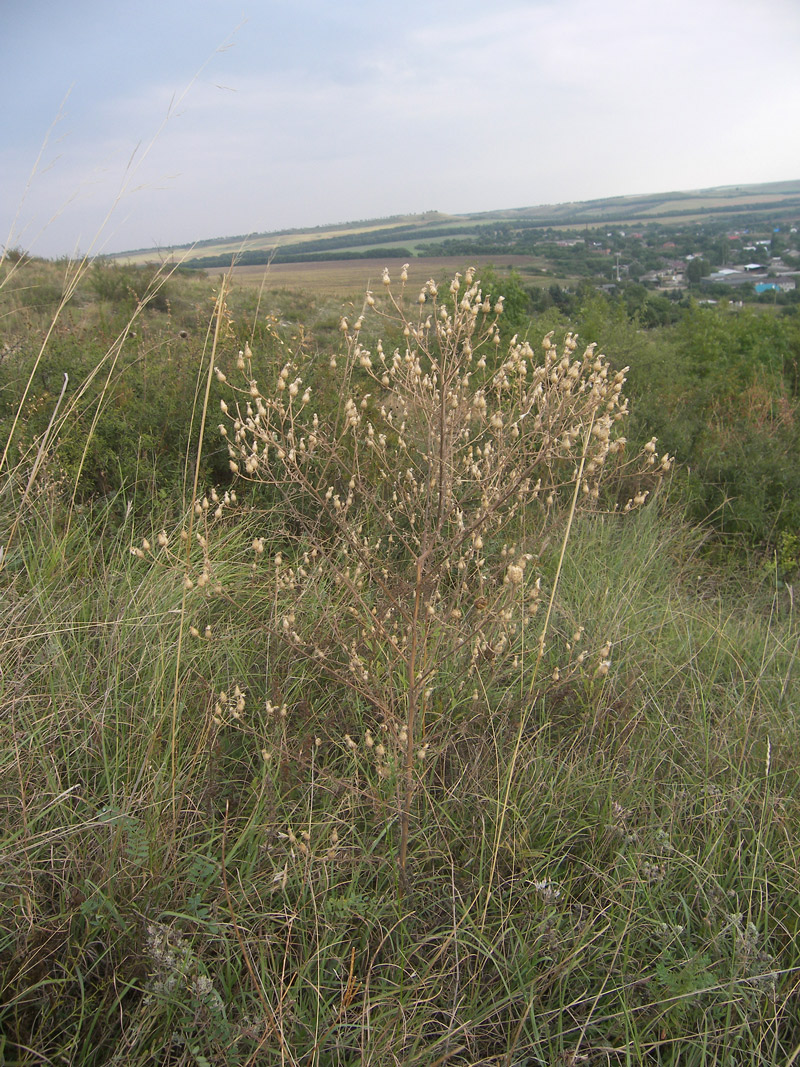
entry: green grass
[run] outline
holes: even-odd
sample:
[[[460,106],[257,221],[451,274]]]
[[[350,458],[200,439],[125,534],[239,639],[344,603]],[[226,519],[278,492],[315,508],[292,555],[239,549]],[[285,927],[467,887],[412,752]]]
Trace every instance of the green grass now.
[[[571,530],[538,682],[483,664],[472,693],[445,671],[426,721],[427,758],[418,764],[405,893],[397,875],[402,753],[354,687],[329,679],[275,636],[269,572],[253,569],[252,540],[282,527],[280,504],[244,495],[209,522],[182,510],[180,495],[94,497],[70,509],[71,486],[58,478],[57,451],[22,504],[22,470],[3,474],[0,676],[0,1058],[10,1065],[280,1064],[303,1065],[538,1065],[543,1064],[788,1065],[800,1042],[798,1017],[800,809],[796,740],[798,626],[790,590],[712,568],[701,554],[701,537],[658,499],[633,515],[581,515]],[[561,541],[545,532],[537,571],[550,591]],[[332,593],[320,587],[303,610],[326,620]],[[588,651],[584,670],[565,669],[579,648]],[[594,669],[607,642],[611,664],[606,676]],[[194,523],[189,549],[179,536]]]
[[[780,700],[791,654],[787,620],[738,616],[725,598],[697,599],[684,563],[685,541],[651,510],[626,525],[589,522],[575,532],[562,587],[561,618],[591,620],[590,643],[613,642],[611,674],[540,693],[512,781],[494,885],[490,885],[491,852],[520,704],[514,686],[442,710],[415,809],[409,893],[398,899],[396,782],[380,778],[362,739],[370,718],[345,694],[324,689],[284,655],[271,658],[245,556],[244,530],[232,519],[217,550],[224,592],[188,610],[188,618],[212,620],[213,639],[188,641],[180,663],[175,659],[182,593],[178,574],[130,556],[126,529],[103,552],[88,524],[54,545],[47,514],[38,513],[6,572],[3,661],[4,920],[2,1025],[8,1062],[143,1063],[191,1055],[213,1062],[246,1062],[255,1053],[292,1063],[497,1062],[514,1047],[517,1060],[549,1063],[576,1051],[633,1063],[778,1063],[796,1045],[798,786],[788,694]],[[214,695],[239,683],[248,693],[244,717],[213,719]],[[170,750],[174,671],[180,675],[174,782]],[[264,710],[279,697],[289,705],[286,720]],[[342,740],[347,732],[360,744],[353,754]]]

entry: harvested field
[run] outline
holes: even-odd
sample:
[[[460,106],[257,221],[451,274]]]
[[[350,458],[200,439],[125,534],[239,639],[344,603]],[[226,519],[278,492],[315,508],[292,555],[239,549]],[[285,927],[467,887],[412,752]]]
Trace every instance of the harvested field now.
[[[266,292],[281,289],[300,289],[314,294],[344,297],[363,292],[366,287],[380,287],[384,267],[388,267],[391,276],[398,276],[403,265],[399,259],[365,259],[234,267],[233,274],[235,281],[241,284],[263,285]],[[490,265],[500,273],[513,269],[521,270],[542,269],[543,261],[537,257],[520,255],[484,256],[466,257],[429,257],[411,260],[409,264],[409,287],[419,287],[429,278],[452,274],[471,265],[479,267]],[[551,276],[542,276],[542,284],[551,284],[555,279]],[[212,277],[222,273],[217,267],[206,272]]]

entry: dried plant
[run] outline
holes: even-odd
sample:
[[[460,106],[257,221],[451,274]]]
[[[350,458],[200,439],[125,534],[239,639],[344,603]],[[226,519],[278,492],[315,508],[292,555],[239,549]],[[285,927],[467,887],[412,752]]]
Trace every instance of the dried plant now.
[[[614,430],[628,410],[622,391],[626,371],[613,372],[591,344],[579,355],[577,338],[569,334],[560,349],[546,336],[541,358],[517,336],[504,348],[499,327],[504,302],[485,299],[473,269],[456,276],[445,293],[430,279],[414,300],[409,300],[405,267],[398,296],[386,271],[381,298],[368,291],[362,312],[352,323],[342,318],[343,353],[330,359],[325,393],[338,399],[331,409],[316,408],[310,382],[320,369],[302,354],[282,367],[271,390],[253,378],[253,355],[247,347],[236,360],[244,380],[221,405],[233,472],[268,489],[280,502],[284,525],[253,541],[258,565],[271,561],[274,579],[269,626],[297,651],[357,691],[398,738],[403,735],[404,769],[399,794],[401,836],[399,858],[401,886],[405,883],[410,815],[429,708],[446,706],[447,694],[467,686],[484,664],[523,679],[527,661],[541,659],[547,623],[535,620],[542,595],[536,564],[544,537],[567,512],[600,506],[602,476],[623,458],[625,439]],[[658,461],[652,441],[632,465],[653,484],[671,461]],[[363,341],[373,318],[401,342],[389,352],[380,338],[369,349]],[[649,491],[640,487],[624,508],[642,504]]]

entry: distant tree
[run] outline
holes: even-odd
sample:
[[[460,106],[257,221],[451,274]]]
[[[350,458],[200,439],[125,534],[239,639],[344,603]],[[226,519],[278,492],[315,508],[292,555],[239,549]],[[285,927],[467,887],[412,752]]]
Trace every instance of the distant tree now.
[[[700,258],[694,258],[687,264],[686,275],[687,281],[692,284],[699,284],[702,278],[706,276],[710,273],[710,266],[707,260]]]
[[[719,266],[726,266],[730,260],[730,242],[727,236],[724,235],[715,242],[713,248],[709,252],[709,259],[712,265]]]
[[[558,284],[554,283],[549,287],[548,292],[552,304],[561,311],[567,314],[571,313],[573,302],[569,293],[566,289],[562,289]]]
[[[531,294],[524,286],[518,272],[513,269],[501,277],[492,266],[488,265],[479,272],[483,294],[493,301],[502,293],[504,301],[503,325],[515,329],[524,325],[531,309]]]

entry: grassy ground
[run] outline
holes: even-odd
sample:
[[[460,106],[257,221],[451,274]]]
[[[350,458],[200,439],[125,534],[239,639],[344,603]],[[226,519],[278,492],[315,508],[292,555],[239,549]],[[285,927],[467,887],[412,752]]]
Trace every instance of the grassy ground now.
[[[700,537],[656,498],[631,515],[587,514],[574,521],[563,559],[564,509],[542,528],[527,578],[554,596],[547,643],[537,670],[521,651],[515,667],[485,649],[468,686],[444,662],[417,738],[407,866],[399,870],[406,744],[396,721],[380,713],[347,678],[323,672],[282,637],[295,586],[276,584],[275,548],[293,543],[285,501],[233,486],[192,490],[194,452],[187,463],[187,498],[97,494],[76,503],[59,469],[57,441],[44,439],[46,453],[8,454],[2,474],[0,602],[0,869],[0,1059],[11,1064],[100,1064],[483,1065],[598,1064],[771,1065],[794,1063],[798,1048],[800,796],[796,755],[798,627],[792,589],[713,569],[700,557]],[[296,610],[322,643],[338,641],[348,602],[346,584],[305,588]],[[224,334],[215,354],[194,340],[201,407],[207,367],[233,361],[234,334]],[[386,646],[377,644],[370,669],[385,661]],[[471,593],[463,615],[483,609]]]

